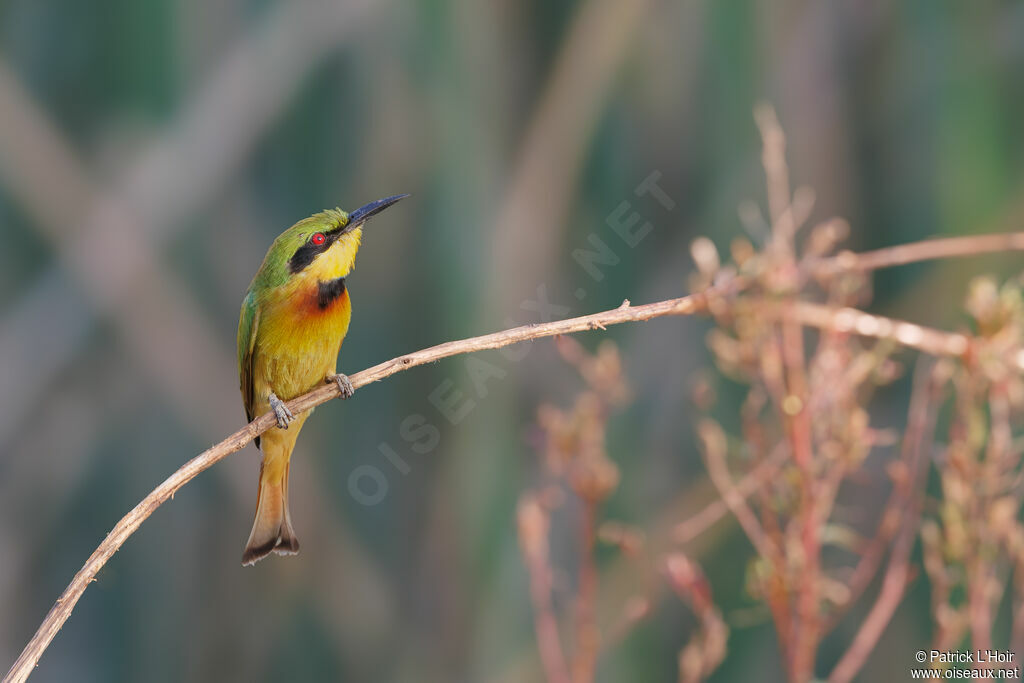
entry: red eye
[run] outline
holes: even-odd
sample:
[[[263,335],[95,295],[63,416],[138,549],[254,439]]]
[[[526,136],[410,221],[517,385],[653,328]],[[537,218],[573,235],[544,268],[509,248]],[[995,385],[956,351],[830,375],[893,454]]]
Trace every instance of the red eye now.
[[[311,236],[310,241],[313,245],[323,245],[326,240],[325,234],[318,232]]]

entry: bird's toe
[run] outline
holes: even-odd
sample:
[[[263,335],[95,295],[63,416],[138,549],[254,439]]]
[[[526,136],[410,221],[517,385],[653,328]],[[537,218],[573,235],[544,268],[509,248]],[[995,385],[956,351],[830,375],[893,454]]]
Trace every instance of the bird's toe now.
[[[340,373],[328,378],[328,381],[334,381],[338,386],[340,394],[340,398],[345,399],[349,398],[354,394],[355,388],[348,376]]]
[[[295,419],[294,414],[275,394],[271,393],[269,399],[270,406],[274,413],[277,421],[278,428],[283,429],[288,429],[288,424]]]

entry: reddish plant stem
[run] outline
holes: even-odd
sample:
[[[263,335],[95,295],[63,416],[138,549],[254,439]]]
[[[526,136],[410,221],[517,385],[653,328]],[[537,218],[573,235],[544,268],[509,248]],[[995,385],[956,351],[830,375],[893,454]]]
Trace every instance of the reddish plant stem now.
[[[674,532],[674,540],[678,543],[686,543],[697,537],[728,514],[729,508],[722,499],[718,498],[690,517],[676,525]],[[754,493],[763,491],[769,481],[789,457],[788,450],[778,448],[767,458],[762,460],[736,483],[734,489],[741,497],[748,497]],[[766,533],[770,533],[766,523],[765,528]]]
[[[537,496],[530,495],[521,499],[517,510],[519,539],[529,577],[530,595],[533,608],[535,633],[542,666],[547,683],[572,683],[562,648],[558,624],[552,603],[552,571],[549,553],[549,531],[550,525],[548,512]]]
[[[788,426],[788,435],[795,462],[801,473],[801,483],[799,519],[803,557],[801,579],[797,588],[795,611],[791,679],[797,683],[803,683],[813,677],[814,662],[819,640],[820,551],[817,477],[813,461],[813,438],[811,430],[809,405],[810,399],[807,387],[802,326],[791,317],[784,314],[782,325],[782,351],[786,374],[787,392],[780,407]]]
[[[986,253],[1024,250],[1024,232],[1011,232],[982,235],[974,235],[928,240],[858,253],[845,251],[835,256],[818,260],[808,264],[811,271],[818,275],[830,275],[845,271],[868,271],[904,265],[916,262],[968,256]]]
[[[596,662],[600,644],[596,618],[596,603],[598,587],[598,577],[594,554],[595,549],[597,506],[593,501],[584,501],[582,508],[580,562],[578,579],[579,583],[576,604],[576,639],[573,660],[573,683],[591,683],[594,679]]]
[[[932,370],[919,363],[915,376],[915,386],[912,394],[905,436],[901,455],[908,466],[906,485],[907,489],[898,535],[892,550],[880,593],[849,647],[839,661],[828,679],[829,683],[849,683],[863,667],[902,600],[910,577],[910,556],[918,530],[924,492],[924,474],[932,448],[937,412],[936,405],[940,397],[941,383],[936,381]]]

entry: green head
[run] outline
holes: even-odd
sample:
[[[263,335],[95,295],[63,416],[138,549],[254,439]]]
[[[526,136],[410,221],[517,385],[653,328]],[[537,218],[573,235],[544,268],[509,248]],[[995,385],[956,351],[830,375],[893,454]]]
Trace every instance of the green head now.
[[[281,286],[296,278],[326,282],[347,276],[352,269],[362,236],[362,228],[368,219],[409,195],[399,194],[372,202],[349,213],[339,209],[329,209],[298,222],[278,236],[267,252],[262,265],[253,282],[251,289],[271,288]]]

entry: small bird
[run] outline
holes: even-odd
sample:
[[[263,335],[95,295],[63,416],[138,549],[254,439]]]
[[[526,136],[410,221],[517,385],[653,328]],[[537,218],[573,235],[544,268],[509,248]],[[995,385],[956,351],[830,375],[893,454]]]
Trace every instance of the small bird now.
[[[351,307],[345,279],[352,270],[361,241],[363,225],[370,218],[409,195],[401,194],[378,200],[349,213],[339,209],[327,210],[302,220],[283,232],[271,245],[242,302],[237,339],[240,387],[248,421],[272,409],[278,424],[254,440],[262,455],[255,520],[241,561],[248,566],[274,552],[284,555],[296,554],[300,548],[290,518],[288,503],[289,462],[298,434],[311,411],[295,415],[283,404],[324,382],[336,382],[344,399],[352,396],[354,389],[347,375],[336,373],[336,360],[350,323]]]

